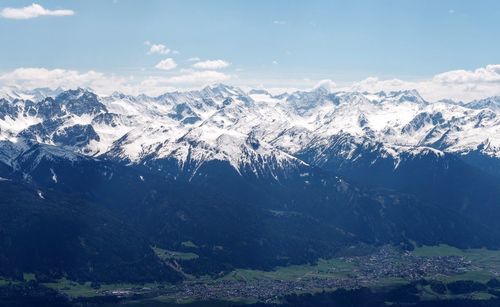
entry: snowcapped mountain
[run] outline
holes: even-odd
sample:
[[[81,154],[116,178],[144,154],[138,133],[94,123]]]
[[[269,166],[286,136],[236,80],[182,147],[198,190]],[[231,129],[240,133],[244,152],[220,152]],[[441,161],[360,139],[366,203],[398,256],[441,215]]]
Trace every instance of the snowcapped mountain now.
[[[0,89],[0,99],[4,99],[9,101],[20,100],[27,100],[38,101],[48,97],[54,97],[63,92],[65,90],[59,87],[54,90],[47,88],[38,88],[30,90],[27,90],[15,87],[4,87]]]
[[[485,99],[477,100],[475,100],[466,104],[467,107],[475,109],[484,109],[486,108],[493,109],[499,112],[500,108],[500,96],[493,96],[495,97],[490,97]]]
[[[153,280],[160,278],[155,272],[171,272],[162,278],[180,278],[158,262],[149,246],[158,246],[170,250],[182,248],[184,242],[193,242],[199,247],[200,261],[195,260],[190,273],[205,272],[220,273],[225,267],[270,269],[275,266],[310,262],[331,256],[340,248],[362,242],[366,244],[448,244],[458,247],[498,247],[500,208],[500,124],[497,98],[465,103],[451,101],[427,102],[414,90],[391,92],[331,92],[324,88],[274,95],[264,90],[244,91],[235,87],[217,84],[195,91],[165,93],[156,97],[117,93],[104,97],[84,88],[53,92],[42,90],[9,92],[0,99],[0,205],[7,214],[0,215],[13,237],[5,242],[15,242],[16,252],[8,248],[0,249],[2,259],[9,259],[18,272],[25,272],[23,265],[16,262],[35,241],[44,260],[52,257],[54,248],[62,245],[72,256],[75,250],[83,257],[76,272],[58,264],[40,265],[47,272],[69,272],[66,276],[124,281],[119,273],[131,263],[142,263],[143,269],[131,275]],[[14,239],[24,235],[25,223],[43,238],[25,242]],[[67,241],[53,239],[53,234],[65,234],[76,225],[80,225]],[[43,228],[52,232],[38,231],[38,218],[44,219]],[[90,273],[89,263],[103,263]]]
[[[498,96],[465,104],[444,100],[432,103],[426,101],[414,90],[370,93],[364,92],[331,92],[324,88],[274,96],[263,90],[252,90],[247,93],[238,88],[217,83],[197,91],[173,92],[154,97],[144,95],[132,96],[118,93],[105,97],[100,97],[88,89],[62,90],[43,89],[28,91],[16,89],[4,90],[0,99],[0,134],[2,163],[12,164],[18,156],[35,144],[43,144],[80,155],[125,162],[129,164],[144,164],[148,161],[166,159],[175,161],[180,169],[189,164],[192,173],[206,161],[226,161],[239,173],[246,172],[261,174],[283,168],[305,165],[319,166],[335,154],[335,159],[354,160],[365,149],[377,152],[376,158],[393,157],[393,167],[397,168],[401,158],[430,152],[440,155],[447,153],[462,155],[478,151],[489,157],[500,158],[500,112]]]

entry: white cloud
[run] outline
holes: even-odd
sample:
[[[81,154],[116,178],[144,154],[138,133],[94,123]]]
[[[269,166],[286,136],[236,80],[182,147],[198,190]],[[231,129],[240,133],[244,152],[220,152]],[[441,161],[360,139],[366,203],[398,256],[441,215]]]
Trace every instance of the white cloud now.
[[[177,50],[172,50],[168,48],[164,44],[158,43],[160,44],[155,44],[148,40],[146,40],[143,44],[150,47],[147,53],[148,55],[153,54],[157,54],[166,55],[171,53],[174,55],[180,54],[181,53]]]
[[[157,65],[156,63],[155,68],[163,70],[171,70],[177,67],[177,65],[175,61],[171,58],[167,58],[167,59],[160,61]]]
[[[0,11],[0,15],[4,18],[13,19],[27,19],[34,18],[42,16],[70,16],[76,13],[72,10],[66,9],[62,9],[52,10],[46,9],[38,4],[34,3],[29,6],[24,7],[20,8],[5,8]]]
[[[204,71],[196,71],[170,77],[165,80],[168,84],[206,84],[210,83],[226,81],[230,79],[230,76],[221,72],[215,71],[208,70]]]
[[[164,45],[162,44],[149,44],[150,48],[148,52],[148,54],[160,54],[165,55],[170,53],[172,51]]]
[[[13,86],[30,89],[44,87],[48,87],[54,89],[58,87],[68,88],[85,87],[89,87],[98,90],[105,90],[115,86],[119,88],[133,79],[119,76],[109,75],[91,70],[86,72],[81,72],[73,70],[59,69],[54,69],[50,70],[45,68],[19,68],[12,71],[0,75],[0,85],[5,86]]]
[[[81,73],[73,70],[57,69],[50,70],[45,68],[19,68],[0,76],[0,80],[4,83],[10,81],[14,81],[22,86],[31,87],[40,85],[41,86],[47,84],[46,82],[54,84],[75,84],[80,83],[84,84],[90,81],[101,78],[103,74],[92,70],[85,73]]]
[[[500,86],[500,64],[495,65],[488,65],[484,67],[471,71],[463,70],[456,70],[443,73],[436,75],[433,79],[434,81],[445,84],[458,84],[475,83],[473,84],[482,83],[498,83]]]
[[[80,72],[75,70],[38,68],[19,68],[9,72],[0,73],[0,87],[17,87],[23,89],[30,89],[46,87],[54,89],[59,87],[66,88],[88,87],[102,95],[108,95],[116,91],[122,92],[135,95],[143,93],[150,95],[158,95],[166,92],[180,89],[197,88],[211,83],[228,81],[233,77],[217,71],[185,71],[179,74],[175,74],[167,77],[149,76],[142,78],[135,78],[132,76],[118,76],[95,71]]]
[[[371,77],[361,81],[353,83],[350,89],[361,91],[386,91],[406,89],[417,89],[423,97],[428,100],[433,101],[450,98],[451,99],[466,101],[482,98],[490,96],[500,95],[500,65],[487,65],[487,66],[472,70],[454,70],[438,74],[430,78],[416,81],[406,81],[398,79],[393,79],[381,80],[375,77]]]
[[[260,78],[253,80],[247,78],[239,79],[237,75],[229,75],[220,71],[185,69],[175,73],[169,72],[159,76],[143,75],[138,77],[113,75],[91,70],[84,72],[74,70],[37,68],[20,68],[7,72],[0,73],[0,86],[16,86],[20,88],[32,89],[39,87],[48,87],[54,89],[58,87],[68,88],[85,87],[90,87],[100,94],[106,95],[116,91],[132,94],[144,93],[150,95],[155,95],[175,89],[197,88],[204,85],[217,82],[229,82],[243,86],[248,86],[265,83],[268,89],[274,92],[289,91],[299,88],[323,87],[336,91],[345,90],[366,91],[370,92],[415,89],[427,100],[432,101],[448,98],[465,101],[500,95],[500,65],[489,65],[473,70],[456,70],[441,73],[422,80],[380,79],[376,77],[370,77],[357,82],[337,84],[329,79],[317,81],[313,80],[286,78],[264,79]]]
[[[401,80],[397,79],[393,79],[381,80],[377,77],[369,77],[365,79],[358,82],[354,82],[351,87],[352,90],[357,91],[367,91],[371,92],[384,91],[388,91],[404,89],[409,86],[415,85],[410,82],[405,82]]]
[[[192,57],[186,60],[189,62],[197,62],[201,60],[199,57]]]
[[[137,87],[138,89],[138,93],[146,93],[150,95],[158,95],[169,91],[178,90],[179,88],[188,89],[198,88],[210,84],[218,82],[225,82],[231,79],[231,76],[215,71],[191,71],[168,77],[151,76],[140,82]]]
[[[194,68],[200,69],[215,70],[225,68],[229,66],[231,64],[230,63],[220,59],[218,60],[211,60],[201,61],[194,64],[193,65]]]
[[[324,88],[329,91],[333,91],[336,87],[337,89],[337,84],[331,80],[329,79],[323,79],[325,80],[320,80],[315,86],[315,88]]]
[[[266,89],[270,94],[275,95],[279,95],[285,93],[292,93],[296,91],[300,91],[302,89],[295,87],[271,87],[273,88],[268,88]]]
[[[278,25],[286,25],[287,23],[286,21],[280,20],[277,20],[273,21],[273,24]]]

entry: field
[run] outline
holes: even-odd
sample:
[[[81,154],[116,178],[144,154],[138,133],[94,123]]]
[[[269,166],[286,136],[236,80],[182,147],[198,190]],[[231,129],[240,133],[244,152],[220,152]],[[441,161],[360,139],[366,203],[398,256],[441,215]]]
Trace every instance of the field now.
[[[221,279],[227,280],[242,281],[269,280],[293,280],[308,277],[333,278],[347,277],[352,273],[354,266],[350,263],[340,259],[328,259],[330,260],[320,259],[316,265],[295,265],[284,267],[278,267],[273,271],[248,270],[242,269],[235,270]]]
[[[152,248],[158,257],[163,260],[173,260],[171,259],[180,260],[193,260],[198,258],[199,257],[196,253],[185,252],[171,251],[163,249],[156,247]]]

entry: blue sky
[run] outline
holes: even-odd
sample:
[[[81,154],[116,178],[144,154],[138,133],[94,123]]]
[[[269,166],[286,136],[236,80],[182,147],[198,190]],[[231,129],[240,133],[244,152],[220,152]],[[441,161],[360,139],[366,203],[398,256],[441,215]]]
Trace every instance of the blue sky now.
[[[194,1],[83,0],[79,1],[35,1],[44,10],[71,10],[72,14],[52,14],[61,16],[30,16],[24,19],[14,19],[5,8],[25,8],[31,6],[34,1],[0,1],[0,32],[2,44],[0,51],[0,72],[6,74],[20,68],[62,69],[82,73],[92,71],[111,77],[133,79],[137,82],[152,78],[170,78],[194,73],[209,76],[205,71],[212,71],[214,79],[253,86],[260,85],[268,87],[307,87],[323,79],[333,80],[337,86],[375,77],[381,80],[395,79],[413,82],[428,80],[441,73],[459,70],[471,72],[500,62],[500,1],[320,1],[272,1]],[[193,68],[193,58],[224,61],[228,66],[202,70]],[[170,52],[148,53],[152,45],[164,45]],[[182,78],[164,86],[187,86],[193,82],[182,83]],[[171,59],[170,66],[159,69],[157,64],[166,59]],[[199,78],[203,83],[211,79]]]

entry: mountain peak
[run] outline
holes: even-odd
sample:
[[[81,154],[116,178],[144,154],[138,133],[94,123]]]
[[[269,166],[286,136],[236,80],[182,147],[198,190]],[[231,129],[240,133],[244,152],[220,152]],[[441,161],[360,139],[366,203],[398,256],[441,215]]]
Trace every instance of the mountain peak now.
[[[400,102],[409,102],[426,104],[428,103],[424,100],[416,89],[409,89],[407,90],[393,91],[389,92],[388,96],[398,100]]]
[[[240,89],[236,87],[228,85],[221,83],[214,83],[216,84],[209,85],[203,88],[201,91],[203,94],[207,94],[210,96],[219,96],[238,95],[245,95],[245,93]]]
[[[477,109],[483,109],[487,108],[495,110],[500,110],[500,96],[491,96],[493,97],[488,97],[483,99],[471,101],[471,102],[465,104],[465,106],[470,108]]]
[[[63,91],[56,96],[56,100],[71,99],[77,99],[83,96],[91,96],[96,97],[98,96],[94,93],[93,93],[91,89],[80,87],[79,87],[75,89],[70,89]]]
[[[272,96],[267,90],[263,89],[250,89],[252,90],[248,91],[248,95],[265,95]]]

